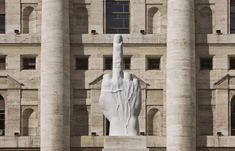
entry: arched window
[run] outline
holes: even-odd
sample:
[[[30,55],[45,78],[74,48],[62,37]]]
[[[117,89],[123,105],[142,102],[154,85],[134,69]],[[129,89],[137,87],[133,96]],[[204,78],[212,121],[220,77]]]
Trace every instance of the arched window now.
[[[235,136],[235,98],[234,96],[231,102],[231,135],[234,136]]]
[[[22,16],[23,20],[22,22],[23,26],[23,30],[22,32],[26,34],[29,33],[35,33],[36,31],[36,23],[37,19],[36,16],[36,12],[35,12],[33,7],[29,6],[23,9],[23,18]]]
[[[148,20],[148,32],[149,34],[153,34],[160,33],[161,25],[160,13],[158,8],[154,7],[153,7],[149,9],[148,12],[148,18],[147,16]]]
[[[5,132],[5,103],[4,99],[0,94],[0,136],[3,136]]]
[[[74,18],[73,23],[73,29],[74,33],[81,34],[87,34],[88,32],[88,12],[87,8],[83,7],[78,7],[80,8],[76,9]]]
[[[235,33],[235,0],[230,0],[230,33]]]
[[[161,121],[160,112],[157,108],[153,108],[149,110],[148,113],[147,126],[148,130],[147,128],[148,134],[150,136],[160,136],[161,134]]]
[[[123,0],[119,1],[115,0],[107,0],[106,3],[106,33],[111,33],[109,34],[118,33],[129,33],[129,0]]]
[[[5,0],[0,0],[0,34],[5,33]]]
[[[199,13],[198,24],[198,31],[199,29],[198,33],[204,34],[208,34],[212,33],[212,12],[211,8],[207,7],[203,7],[205,8],[200,9]]]
[[[29,108],[27,109],[25,109],[23,113],[23,130],[22,132],[23,136],[29,136],[36,135],[37,121],[36,115],[33,109]]]

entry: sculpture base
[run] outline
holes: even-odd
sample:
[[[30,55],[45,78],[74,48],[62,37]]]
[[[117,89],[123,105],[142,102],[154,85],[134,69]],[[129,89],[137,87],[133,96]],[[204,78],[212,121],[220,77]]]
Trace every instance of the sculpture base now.
[[[125,148],[127,149],[104,149],[101,151],[149,151],[149,149],[129,149]]]
[[[104,146],[103,151],[149,151],[149,149],[147,147],[147,140],[145,136],[106,136],[104,140]]]

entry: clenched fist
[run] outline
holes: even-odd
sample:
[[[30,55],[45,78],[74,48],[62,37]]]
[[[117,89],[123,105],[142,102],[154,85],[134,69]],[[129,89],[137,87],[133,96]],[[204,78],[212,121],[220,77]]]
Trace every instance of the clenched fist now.
[[[112,74],[105,74],[102,81],[101,92],[99,103],[105,116],[110,122],[110,136],[134,136],[139,135],[139,126],[138,117],[140,113],[141,105],[141,90],[140,85],[138,79],[133,78],[131,74],[123,72],[123,60],[122,35],[115,35],[113,43],[113,68]]]

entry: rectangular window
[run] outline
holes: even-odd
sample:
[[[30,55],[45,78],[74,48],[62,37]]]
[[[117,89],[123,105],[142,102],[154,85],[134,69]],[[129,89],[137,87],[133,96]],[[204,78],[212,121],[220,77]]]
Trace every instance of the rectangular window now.
[[[235,33],[235,0],[231,0],[230,3],[230,33]]]
[[[5,115],[4,111],[0,110],[0,136],[3,136],[4,135],[5,123]]]
[[[130,70],[131,68],[131,57],[124,57],[124,61],[123,59],[124,65],[124,69],[126,70]]]
[[[4,34],[5,32],[5,14],[0,14],[0,34]]]
[[[200,58],[200,70],[212,70],[213,68],[213,61],[212,57],[208,57],[210,58]]]
[[[107,0],[106,3],[106,33],[111,33],[109,34],[118,33],[129,33],[129,0]]]
[[[77,57],[76,60],[76,70],[88,70],[88,65],[89,65],[88,61],[88,57]]]
[[[151,57],[147,58],[147,70],[159,70],[160,68],[160,57]]]
[[[233,100],[232,99],[231,110],[231,135],[234,136],[235,136],[235,101]]]
[[[0,70],[5,70],[6,68],[6,57],[4,56],[0,56]]]
[[[32,57],[26,56],[28,57],[23,57],[22,60],[22,70],[35,70],[36,68],[36,57]]]
[[[105,57],[104,60],[104,70],[112,70],[112,57]]]
[[[109,57],[105,57],[104,60],[104,69],[107,70],[112,70],[112,64],[113,60],[111,56]],[[126,70],[130,70],[131,66],[131,57],[124,57],[123,62],[123,69]]]
[[[235,115],[233,112],[234,115],[232,115],[231,124],[232,125],[231,130],[231,135],[234,136],[235,136]]]
[[[235,68],[235,57],[230,57],[229,60],[229,69],[234,70]]]
[[[235,127],[233,127],[231,133],[232,136],[235,136]],[[233,124],[235,124],[235,121],[233,121]]]

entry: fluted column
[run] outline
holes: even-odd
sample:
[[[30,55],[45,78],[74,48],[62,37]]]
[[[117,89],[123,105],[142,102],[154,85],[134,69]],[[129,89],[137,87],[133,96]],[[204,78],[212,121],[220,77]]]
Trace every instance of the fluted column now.
[[[195,82],[195,51],[194,10],[194,0],[168,0],[168,15],[167,48],[167,66],[166,89],[167,111],[167,151],[196,151],[196,96],[195,89],[196,91]]]
[[[40,112],[41,142],[40,146],[42,151],[70,151],[70,63],[69,56],[70,58],[69,35],[69,21],[68,0],[42,0],[42,27],[41,44],[42,42],[41,51],[41,85],[40,89],[41,93],[40,102],[41,100],[40,108]]]

